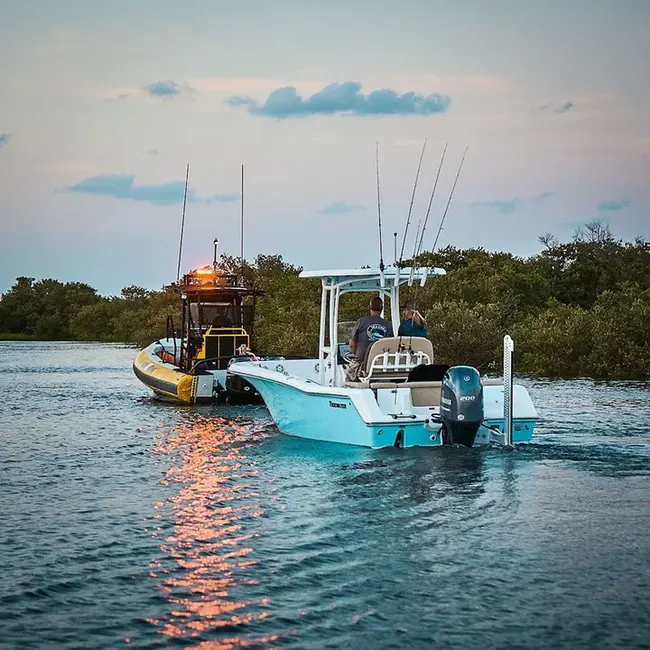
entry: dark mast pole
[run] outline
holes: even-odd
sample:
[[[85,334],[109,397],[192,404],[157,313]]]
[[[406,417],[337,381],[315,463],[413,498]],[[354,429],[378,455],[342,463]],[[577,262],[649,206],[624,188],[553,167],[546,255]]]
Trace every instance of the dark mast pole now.
[[[189,173],[190,165],[187,163],[185,184],[183,202],[180,234],[179,245],[178,262],[177,269],[177,283],[179,282],[180,278],[182,252],[183,238],[185,217],[187,197],[188,185]]]
[[[241,208],[240,231],[240,255],[241,267],[242,283],[244,279],[244,264],[245,266],[244,257],[244,166],[242,163],[241,170]]]

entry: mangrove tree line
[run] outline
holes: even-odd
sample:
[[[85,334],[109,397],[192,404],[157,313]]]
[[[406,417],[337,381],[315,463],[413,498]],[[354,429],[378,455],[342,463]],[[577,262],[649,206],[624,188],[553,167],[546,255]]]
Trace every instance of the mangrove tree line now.
[[[519,371],[546,376],[610,378],[650,378],[650,244],[639,238],[629,243],[616,238],[607,225],[595,220],[577,231],[571,241],[562,243],[550,234],[539,237],[544,248],[539,254],[526,258],[480,248],[460,249],[451,246],[420,255],[417,264],[446,268],[448,275],[435,277],[422,288],[415,286],[403,289],[402,300],[416,300],[425,314],[437,361],[453,364],[473,364],[484,372],[499,371],[503,333],[510,333],[516,341],[516,366]],[[146,344],[164,335],[167,315],[179,318],[179,296],[172,290],[151,291],[135,286],[123,289],[119,297],[101,297],[90,285],[20,277],[0,301],[0,330],[7,338],[20,337],[57,340],[94,340]],[[223,270],[242,272],[247,283],[266,292],[258,301],[255,325],[255,349],[261,353],[312,355],[316,353],[320,294],[319,281],[298,279],[300,268],[284,261],[280,255],[260,255],[252,262],[222,255]],[[368,294],[343,296],[340,319],[354,321],[367,310]]]

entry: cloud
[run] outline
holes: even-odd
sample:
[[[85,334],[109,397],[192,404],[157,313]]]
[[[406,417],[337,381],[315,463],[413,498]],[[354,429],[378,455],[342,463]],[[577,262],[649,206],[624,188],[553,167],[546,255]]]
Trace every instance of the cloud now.
[[[184,181],[172,181],[157,185],[135,185],[135,176],[130,174],[114,174],[91,177],[63,189],[64,192],[81,193],[147,202],[157,206],[168,206],[182,203],[184,192]],[[222,194],[205,197],[198,197],[193,190],[189,187],[187,198],[188,203],[211,202],[233,202],[239,198],[239,194]]]
[[[539,203],[549,199],[554,195],[554,192],[545,192],[529,198],[521,198],[517,197],[510,199],[494,200],[471,203],[472,207],[486,208],[497,211],[501,214],[511,214],[518,211],[525,206],[526,203]]]
[[[534,106],[533,109],[534,112],[550,112],[554,113],[559,114],[567,113],[571,111],[575,108],[575,104],[571,101],[567,101],[562,104],[554,104],[550,103]]]
[[[191,98],[195,95],[196,91],[194,87],[185,82],[181,83],[171,80],[166,80],[162,81],[156,81],[140,87],[117,87],[105,89],[100,89],[93,94],[102,100],[110,102],[136,99],[143,96],[154,99],[171,100],[182,96]]]
[[[6,132],[2,133],[0,133],[0,148],[1,148],[9,143],[10,138],[10,134]]]
[[[160,153],[159,149],[154,148],[148,150],[147,153],[151,155],[159,155]]]
[[[334,215],[343,214],[347,214],[359,210],[364,210],[363,206],[356,204],[349,203],[344,201],[339,201],[330,204],[320,211],[323,214]]]
[[[471,204],[475,207],[481,207],[495,210],[502,214],[511,214],[521,207],[523,203],[520,198],[514,198],[509,200],[497,200],[482,202],[478,202]]]
[[[413,92],[408,92],[401,95],[390,89],[379,89],[365,95],[361,92],[362,84],[354,81],[347,81],[342,83],[332,83],[314,94],[303,99],[298,95],[295,87],[289,86],[278,88],[271,92],[264,103],[245,95],[232,96],[225,102],[231,106],[240,107],[246,106],[250,114],[277,118],[304,117],[322,114],[346,114],[362,116],[411,115],[428,115],[447,112],[452,99],[447,95],[433,94],[426,96]]]
[[[631,202],[629,199],[623,199],[619,200],[612,200],[603,202],[598,205],[597,209],[602,212],[611,211],[617,211],[625,209],[631,206]]]
[[[232,106],[249,106],[255,104],[255,100],[246,95],[240,96],[234,96],[227,99],[226,103]]]
[[[160,81],[154,82],[144,87],[144,89],[151,97],[167,98],[176,96],[182,93],[182,87],[175,82],[170,80],[171,81]]]

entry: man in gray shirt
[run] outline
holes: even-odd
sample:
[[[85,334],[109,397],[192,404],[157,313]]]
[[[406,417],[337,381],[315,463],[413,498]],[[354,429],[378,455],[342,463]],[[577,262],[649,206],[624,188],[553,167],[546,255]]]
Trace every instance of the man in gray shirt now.
[[[354,328],[349,342],[351,351],[355,358],[348,367],[346,376],[349,381],[358,381],[360,371],[364,368],[368,351],[372,343],[386,337],[393,337],[393,331],[392,324],[380,316],[383,309],[383,302],[380,297],[374,296],[370,302],[370,315],[365,316],[358,320]]]

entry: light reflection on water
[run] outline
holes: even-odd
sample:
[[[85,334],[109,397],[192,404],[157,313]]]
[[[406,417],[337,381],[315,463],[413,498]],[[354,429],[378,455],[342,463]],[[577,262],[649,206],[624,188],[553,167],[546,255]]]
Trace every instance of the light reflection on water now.
[[[269,597],[241,600],[231,593],[233,588],[257,585],[252,568],[259,562],[251,556],[258,532],[245,532],[245,523],[265,514],[259,503],[259,475],[255,461],[247,457],[245,452],[249,446],[268,435],[264,430],[256,430],[252,421],[241,417],[234,420],[188,416],[171,431],[159,432],[151,453],[175,460],[161,484],[179,483],[181,489],[169,499],[174,530],[160,545],[160,550],[175,563],[175,568],[166,569],[160,560],[153,560],[151,577],[163,580],[157,584],[170,604],[170,612],[163,620],[149,619],[163,635],[179,639],[198,637],[213,630],[237,628],[268,617]],[[205,648],[226,648],[238,645],[273,641],[278,635],[267,635],[256,638],[226,638],[199,646]],[[157,502],[155,508],[164,508],[168,504]]]

